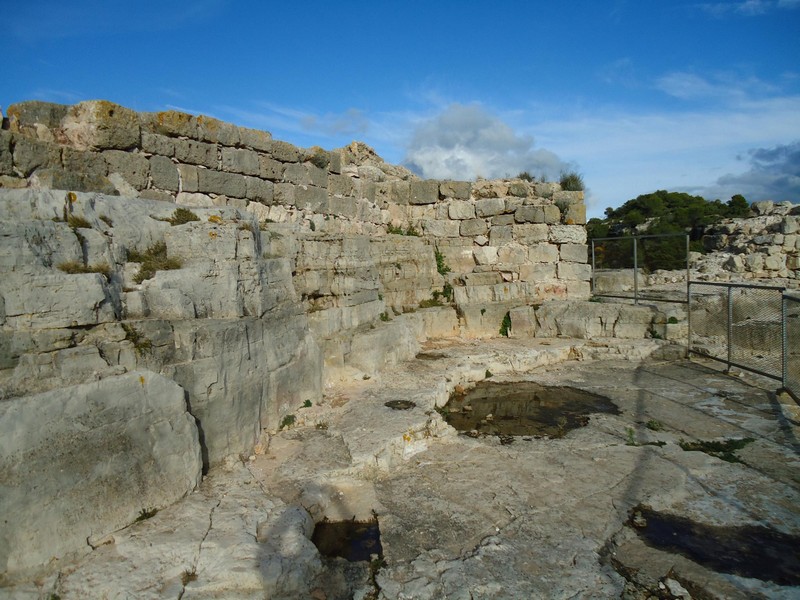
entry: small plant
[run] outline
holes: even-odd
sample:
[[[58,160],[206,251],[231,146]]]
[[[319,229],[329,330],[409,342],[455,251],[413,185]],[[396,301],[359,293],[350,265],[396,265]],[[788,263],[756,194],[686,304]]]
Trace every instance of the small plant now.
[[[168,257],[166,245],[164,242],[158,242],[142,253],[135,250],[129,250],[127,259],[131,262],[137,262],[141,263],[141,268],[133,280],[137,283],[142,283],[142,281],[152,278],[158,270],[170,270],[179,269],[182,264],[180,260]]]
[[[521,171],[517,176],[517,178],[528,182],[532,182],[536,180],[535,179],[528,171]]]
[[[289,415],[284,416],[281,422],[279,429],[284,429],[289,428],[294,425],[296,421],[296,417],[292,414],[287,414]]]
[[[315,221],[309,221],[309,227],[312,232],[313,232],[316,230],[316,226],[314,222]]]
[[[440,299],[441,292],[435,291],[431,299],[422,300],[419,305],[419,308],[426,308],[437,307],[444,306]]]
[[[574,171],[570,171],[568,172],[562,172],[560,176],[560,183],[562,190],[569,191],[581,191],[585,189],[584,181],[581,175]]]
[[[139,332],[136,328],[131,325],[126,323],[122,323],[122,327],[126,335],[125,339],[131,342],[137,354],[141,355],[152,350],[152,341]]]
[[[565,416],[559,416],[556,423],[557,425],[557,437],[560,438],[564,437],[566,434],[566,428],[568,421]]]
[[[654,329],[656,328],[651,327],[648,331],[649,334],[652,339],[663,339],[663,338],[660,333],[659,333]]]
[[[646,422],[645,426],[650,430],[658,432],[663,430],[664,428],[663,424],[657,420],[651,419]]]
[[[113,227],[113,222],[111,218],[105,215],[100,215],[99,218],[103,222],[110,227]]]
[[[87,229],[92,227],[90,222],[86,218],[71,214],[67,218],[67,222],[70,227],[74,229],[83,228]]]
[[[440,275],[445,275],[452,270],[450,268],[445,262],[445,259],[442,253],[435,247],[435,258],[437,266],[437,270]]]
[[[70,274],[100,273],[108,280],[111,276],[111,267],[106,263],[96,263],[92,265],[86,265],[79,261],[74,260],[61,263],[56,267],[61,271]]]
[[[222,217],[218,215],[212,215],[208,217],[208,222],[216,224],[221,224],[223,221]]]
[[[312,407],[312,402],[310,399],[306,399],[303,404],[302,407],[303,408],[308,408]]]
[[[179,207],[174,211],[173,216],[165,220],[173,226],[181,225],[187,223],[200,220],[198,216],[193,212],[185,208]]]
[[[672,316],[668,318],[667,323],[670,324],[676,324],[678,323],[678,319],[676,317]]]
[[[510,314],[508,311],[503,317],[499,331],[500,335],[505,336],[503,337],[508,337],[511,329],[512,324]]]
[[[480,311],[481,316],[485,315],[486,311],[486,308],[481,308]]]
[[[148,509],[144,508],[140,510],[139,516],[136,518],[135,522],[141,522],[147,520],[151,518],[157,514],[158,510],[157,508],[152,507]]]
[[[244,223],[239,224],[238,229],[244,231],[248,231],[252,233],[254,232],[254,229],[252,223],[248,222],[244,222]]]
[[[485,374],[485,378],[491,378],[493,375],[493,373],[488,369],[486,369]]]
[[[635,437],[635,430],[631,427],[626,427],[626,438],[627,436],[626,445],[629,446],[638,446]]]
[[[710,441],[702,441],[688,442],[681,439],[678,445],[685,451],[700,451],[730,463],[742,463],[742,460],[734,453],[755,441],[754,438],[741,438],[739,439],[733,439]]]
[[[185,570],[182,575],[181,578],[182,585],[185,586],[189,583],[197,580],[197,574],[193,571]]]
[[[382,312],[380,315],[380,320],[384,322],[388,322],[392,320],[391,319],[388,313],[389,312]]]
[[[419,236],[420,234],[418,230],[411,225],[405,230],[401,227],[391,225],[387,225],[387,233],[392,234],[408,236]]]
[[[449,302],[453,302],[453,287],[448,283],[444,283],[442,291],[442,296]]]
[[[589,298],[589,302],[599,303],[603,301],[602,300],[600,297],[596,296],[592,296]]]
[[[329,426],[327,422],[320,422],[316,423],[315,428],[318,430],[328,430]]]

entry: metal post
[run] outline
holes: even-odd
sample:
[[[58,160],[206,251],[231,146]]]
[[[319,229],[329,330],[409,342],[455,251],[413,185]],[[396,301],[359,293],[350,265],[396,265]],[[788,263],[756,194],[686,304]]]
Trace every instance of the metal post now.
[[[692,310],[691,301],[691,282],[687,280],[687,347],[687,357],[690,357],[691,353],[692,345],[692,331],[691,308]]]
[[[593,238],[591,241],[591,258],[592,262],[591,281],[591,293],[594,294],[596,287],[595,272],[596,268],[595,255],[595,241]]]
[[[732,287],[728,287],[727,308],[727,318],[728,316],[727,325],[727,370],[730,371],[732,359],[732,342],[733,314],[733,304]]]
[[[788,352],[787,329],[787,308],[788,300],[786,295],[782,293],[781,312],[781,325],[782,347],[782,389],[786,390],[788,387]]]
[[[635,304],[638,305],[638,257],[637,242],[637,238],[635,235],[633,238],[634,270],[634,296]]]
[[[688,302],[689,293],[690,271],[690,260],[689,256],[690,248],[690,239],[688,233],[685,238],[686,248],[686,270],[687,292],[687,300]]]

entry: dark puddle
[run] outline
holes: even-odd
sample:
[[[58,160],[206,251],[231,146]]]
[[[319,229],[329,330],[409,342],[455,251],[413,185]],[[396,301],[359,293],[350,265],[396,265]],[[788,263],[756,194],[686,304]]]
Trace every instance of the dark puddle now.
[[[501,441],[511,436],[537,436],[562,437],[569,431],[588,424],[590,413],[620,414],[618,407],[608,398],[578,389],[564,386],[544,386],[531,382],[496,383],[484,381],[464,393],[454,393],[441,412],[448,423],[459,431],[501,436]]]
[[[384,407],[385,406],[394,410],[408,410],[417,406],[413,401],[405,400],[391,400],[384,403]]]
[[[322,521],[316,524],[312,537],[312,541],[323,556],[334,557],[340,557],[352,562],[361,561],[370,561],[373,554],[382,557],[382,550],[379,527],[377,519],[366,521]]]
[[[800,536],[791,536],[763,526],[726,527],[698,523],[683,517],[659,513],[645,507],[637,507],[632,512],[632,516],[628,523],[649,546],[682,555],[714,571],[767,581],[786,586],[800,585]]]

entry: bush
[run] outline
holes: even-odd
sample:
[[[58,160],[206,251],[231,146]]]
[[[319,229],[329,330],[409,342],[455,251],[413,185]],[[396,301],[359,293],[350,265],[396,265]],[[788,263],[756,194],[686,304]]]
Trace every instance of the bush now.
[[[437,270],[441,275],[445,275],[452,270],[450,268],[446,263],[443,254],[436,247],[435,252],[435,258],[437,266]]]
[[[510,329],[512,324],[509,311],[504,315],[499,331],[500,335],[507,337],[509,336]]]
[[[142,281],[152,278],[158,270],[172,270],[181,268],[181,261],[174,258],[168,258],[166,244],[163,242],[158,242],[142,253],[134,250],[129,250],[128,255],[128,261],[141,263],[141,268],[133,280],[137,283],[142,283]]]
[[[583,191],[585,187],[583,179],[581,175],[574,171],[562,172],[560,176],[560,183],[562,190],[569,191]]]
[[[107,263],[98,263],[91,265],[86,265],[79,261],[68,261],[60,264],[56,267],[64,273],[71,274],[99,273],[105,276],[106,279],[110,279],[111,273],[111,269]]]
[[[68,215],[67,222],[70,227],[74,229],[81,228],[87,229],[92,227],[89,221],[83,217],[75,215]]]
[[[198,216],[190,210],[181,207],[175,210],[172,217],[165,220],[173,226],[179,225],[194,221],[198,221],[200,220]]]

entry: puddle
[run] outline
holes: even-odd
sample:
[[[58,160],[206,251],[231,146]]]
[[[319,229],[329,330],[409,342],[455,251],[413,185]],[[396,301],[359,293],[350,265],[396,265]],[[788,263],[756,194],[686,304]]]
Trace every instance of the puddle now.
[[[791,536],[766,527],[753,525],[737,527],[717,526],[698,523],[684,517],[658,513],[646,507],[638,507],[633,510],[629,524],[649,546],[682,555],[714,571],[772,582],[780,585],[793,586],[800,585],[800,536]]]
[[[544,386],[531,382],[496,383],[484,381],[464,393],[454,393],[442,411],[445,420],[458,431],[501,436],[501,440],[507,436],[537,436],[562,437],[569,431],[588,424],[590,413],[621,414],[616,405],[606,397],[566,386]]]
[[[312,541],[322,555],[330,557],[340,557],[352,562],[361,561],[370,561],[373,554],[382,557],[382,550],[379,527],[377,519],[366,521],[322,521],[316,524],[312,537]]]
[[[405,400],[392,400],[385,403],[383,405],[394,410],[408,410],[413,408],[417,406],[413,401]]]

